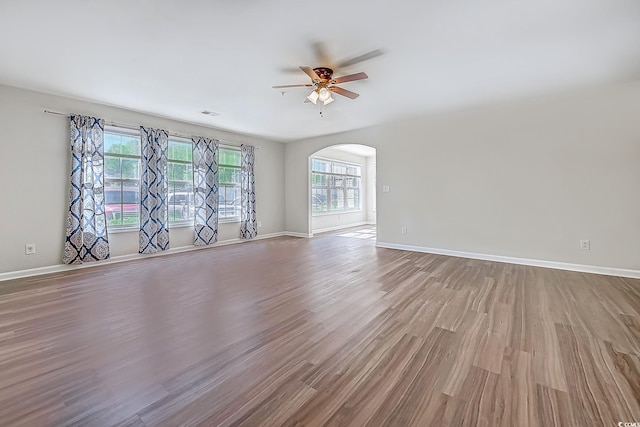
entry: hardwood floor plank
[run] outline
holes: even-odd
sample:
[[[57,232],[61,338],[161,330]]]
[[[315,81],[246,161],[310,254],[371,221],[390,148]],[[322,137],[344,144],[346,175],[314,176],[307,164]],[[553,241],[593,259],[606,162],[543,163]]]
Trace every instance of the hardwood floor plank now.
[[[502,422],[504,403],[500,397],[499,386],[499,375],[495,374],[483,369],[474,366],[470,369],[463,386],[460,392],[456,398],[463,402],[460,408],[455,414],[450,425],[473,426],[499,426]]]
[[[593,367],[593,360],[590,354],[584,352],[585,348],[580,338],[570,326],[557,325],[559,339],[563,365],[567,376],[568,382],[575,386],[577,390],[569,395],[573,407],[577,409],[574,414],[577,423],[584,425],[604,425],[613,424],[614,420],[607,405],[601,404],[606,394],[603,389],[603,385],[596,376]]]
[[[497,374],[501,374],[506,337],[504,335],[486,330],[483,334],[473,361],[473,365],[475,366]]]
[[[366,425],[373,417],[375,412],[382,402],[386,400],[387,396],[392,390],[398,379],[402,377],[402,372],[424,342],[414,336],[404,335],[394,346],[387,351],[382,359],[373,369],[365,381],[361,382],[347,398],[338,410],[329,420],[326,424],[337,426],[349,424],[354,425]]]
[[[430,335],[424,340],[421,346],[409,362],[404,372],[387,396],[375,412],[367,426],[384,425],[392,425],[401,421],[419,417],[421,406],[427,403],[426,397],[421,394],[412,394],[412,391],[424,391],[428,389],[433,392],[441,388],[444,378],[440,376],[425,381],[425,376],[432,372],[436,365],[445,371],[449,369],[451,358],[447,356],[453,344],[453,332],[439,328],[434,328]]]
[[[575,411],[579,411],[581,409],[573,406],[568,393],[556,390],[546,386],[538,384],[536,388],[537,414],[540,421],[540,426],[559,426],[557,427],[580,425],[578,420],[574,416]]]
[[[519,426],[540,426],[545,425],[540,422],[537,411],[536,388],[536,383],[534,378],[532,358],[530,354],[507,347],[504,350],[502,370],[500,377],[501,392],[501,398],[504,403],[504,415],[500,425],[504,427],[516,425]]]
[[[283,237],[9,281],[0,283],[0,426],[173,426],[178,425],[399,426],[458,425],[537,426],[609,425],[640,420],[640,280],[629,279],[377,248],[373,239],[347,238],[342,231],[308,239]]]

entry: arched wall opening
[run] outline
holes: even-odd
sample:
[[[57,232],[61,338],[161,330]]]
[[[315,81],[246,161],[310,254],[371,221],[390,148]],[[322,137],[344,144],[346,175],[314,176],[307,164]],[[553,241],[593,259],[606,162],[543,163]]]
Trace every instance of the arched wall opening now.
[[[319,233],[360,226],[376,226],[376,148],[362,144],[335,144],[316,151],[308,156],[308,202],[307,206],[310,236]]]

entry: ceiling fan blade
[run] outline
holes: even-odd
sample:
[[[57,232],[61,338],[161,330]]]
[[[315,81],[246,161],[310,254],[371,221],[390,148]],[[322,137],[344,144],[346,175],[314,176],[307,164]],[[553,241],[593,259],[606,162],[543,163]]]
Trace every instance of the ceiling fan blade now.
[[[311,84],[296,84],[294,85],[284,85],[272,86],[272,88],[286,88],[303,87],[313,87],[313,85]]]
[[[369,60],[382,55],[384,53],[381,49],[376,49],[361,55],[348,59],[339,62],[334,68],[342,68],[354,65],[364,61]]]
[[[336,78],[330,81],[333,83],[337,84],[352,81],[367,79],[368,75],[364,72],[360,72],[360,73],[353,74]]]
[[[300,69],[297,67],[282,67],[278,70],[282,73],[286,73],[290,74],[299,73]]]
[[[312,68],[305,66],[300,66],[299,68],[304,72],[311,78],[314,83],[320,82],[322,80],[321,79],[315,72]]]
[[[356,93],[336,86],[332,86],[328,88],[330,91],[343,96],[353,99],[357,98],[360,95]]]
[[[324,43],[318,41],[313,43],[312,46],[315,56],[317,61],[320,66],[330,67],[331,66],[328,54]]]

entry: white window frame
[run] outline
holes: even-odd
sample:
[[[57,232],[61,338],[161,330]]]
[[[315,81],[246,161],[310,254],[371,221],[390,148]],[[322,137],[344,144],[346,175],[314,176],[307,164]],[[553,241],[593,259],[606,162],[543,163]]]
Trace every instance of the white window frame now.
[[[112,134],[137,138],[140,145],[140,133],[131,129],[106,125],[104,129],[104,134]],[[138,220],[136,224],[120,225],[109,225],[107,220],[106,226],[109,233],[130,232],[128,231],[139,230],[140,224],[140,212],[138,209]],[[114,158],[125,159],[134,159],[138,160],[138,169],[140,172],[141,166],[141,155],[132,155],[120,154],[104,153],[106,167],[107,156]],[[108,189],[107,184],[108,180],[112,182],[116,181],[120,181],[121,200],[121,204],[124,204],[122,194],[122,189],[126,181],[135,181],[135,180],[119,178],[121,179],[107,178],[106,175],[106,168],[105,166],[104,179],[105,183],[104,187],[105,191]],[[138,201],[140,198],[140,186],[141,176],[139,176],[137,181]],[[105,206],[106,204],[106,194],[105,196]],[[125,211],[123,207],[121,212]]]
[[[341,214],[361,212],[363,203],[362,199],[363,193],[363,180],[362,176],[363,166],[362,164],[336,159],[317,156],[312,156],[310,164],[310,189],[312,194],[313,186],[313,174],[325,175],[327,184],[326,183],[327,198],[326,202],[327,206],[327,212],[313,212],[313,208],[311,207],[312,216],[316,216],[337,215]],[[360,183],[359,187],[358,208],[348,209],[331,210],[331,176],[336,176],[344,178],[358,178]],[[345,173],[344,174],[331,172],[314,171],[313,166],[313,160],[318,160],[330,163],[329,169],[333,171],[333,163],[337,163],[360,168],[360,175],[357,175]],[[344,202],[346,205],[347,197],[347,186],[343,184]]]
[[[170,220],[170,206],[169,202],[170,196],[173,194],[169,188],[167,196],[167,211],[169,228],[176,228],[192,226],[194,223],[194,216],[192,216],[186,219],[176,220]],[[169,159],[167,152],[167,172],[168,174],[169,163],[178,164],[190,165],[192,169],[191,174],[191,193],[190,193],[192,202],[195,203],[194,175],[193,174],[193,158],[192,161],[173,160]],[[193,141],[186,138],[169,135],[169,143],[171,141],[183,144],[188,144],[191,151],[193,154]],[[170,184],[171,180],[167,176],[167,183]],[[195,215],[195,205],[194,207],[194,213]]]
[[[241,220],[241,215],[239,212],[238,215],[231,217],[221,217],[219,213],[218,217],[218,223],[239,223]],[[233,165],[223,165],[220,160],[222,156],[219,155],[218,163],[219,173],[220,177],[220,167],[231,168],[236,169],[240,171],[240,177],[242,172],[242,161],[240,161],[240,165],[237,166]],[[229,145],[220,144],[219,149],[224,150],[240,152],[241,151],[240,147]],[[219,181],[219,195],[223,191],[223,187],[230,185],[226,184]],[[241,187],[242,183],[240,178],[240,182],[237,183],[237,188],[239,188],[241,193]],[[219,207],[218,207],[220,212],[220,205]]]
[[[141,139],[139,131],[123,127],[111,126],[105,126],[104,133],[136,137],[141,151]],[[139,230],[139,213],[137,224],[125,225],[107,225],[108,233],[118,233],[129,232]],[[193,217],[188,219],[177,221],[168,221],[169,228],[176,228],[193,226],[194,221]],[[138,160],[139,170],[141,166],[141,155],[129,155],[105,153],[105,157],[108,156],[112,157]],[[239,223],[241,219],[241,215],[239,211],[237,216],[229,217],[219,217],[218,223]],[[183,143],[189,143],[193,150],[193,142],[187,138],[169,135],[171,141]],[[221,149],[240,152],[240,147],[234,145],[220,144],[219,148]],[[242,165],[232,165],[220,164],[220,156],[218,167],[232,168],[240,171],[240,177]],[[191,164],[193,168],[193,162],[167,159],[167,163]],[[127,179],[122,179],[118,180],[111,178],[107,179],[105,174],[105,183],[109,181],[132,181]],[[223,187],[231,185],[224,183],[219,183],[219,191],[223,191]],[[140,197],[140,189],[141,175],[138,180],[138,200]],[[195,195],[192,172],[192,190],[195,199]],[[241,178],[237,185],[232,185],[241,188]],[[122,192],[123,183],[121,182],[120,188]],[[169,209],[169,204],[167,200],[167,209]]]

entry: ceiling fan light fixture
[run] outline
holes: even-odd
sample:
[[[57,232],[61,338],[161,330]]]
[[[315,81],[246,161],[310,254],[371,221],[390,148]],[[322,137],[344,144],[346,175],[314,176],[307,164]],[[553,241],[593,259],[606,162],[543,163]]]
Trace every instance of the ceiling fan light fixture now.
[[[335,99],[330,95],[328,99],[324,101],[323,100],[323,105],[327,105],[333,102],[334,102]]]
[[[329,90],[325,87],[323,87],[318,90],[318,99],[326,104],[327,103],[326,101],[331,98],[331,94]]]
[[[319,97],[319,95],[317,91],[315,89],[307,98],[308,100],[314,104],[316,104]]]

